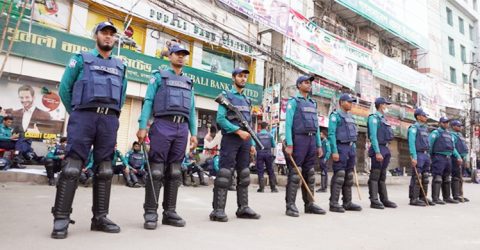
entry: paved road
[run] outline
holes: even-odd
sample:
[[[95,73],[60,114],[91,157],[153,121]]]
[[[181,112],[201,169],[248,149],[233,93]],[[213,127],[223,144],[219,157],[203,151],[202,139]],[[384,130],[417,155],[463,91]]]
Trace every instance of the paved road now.
[[[361,188],[363,201],[358,202],[364,207],[364,211],[341,214],[329,213],[323,216],[302,214],[298,219],[284,216],[284,189],[280,188],[281,193],[255,193],[256,186],[251,186],[250,205],[263,216],[257,221],[235,219],[236,197],[235,192],[229,192],[227,212],[231,220],[227,223],[210,222],[207,217],[211,210],[212,187],[182,187],[180,191],[178,211],[187,221],[186,228],[177,228],[160,225],[156,231],[147,231],[143,229],[142,207],[144,193],[142,189],[132,189],[117,185],[113,185],[110,218],[121,226],[122,230],[121,234],[109,234],[89,231],[91,212],[91,188],[80,187],[76,194],[72,218],[78,222],[70,227],[68,240],[54,240],[49,238],[52,225],[52,217],[50,211],[54,198],[54,188],[41,185],[32,185],[21,183],[0,184],[0,249],[188,249],[370,249],[480,249],[480,185],[467,184],[465,188],[466,194],[474,201],[464,204],[421,208],[409,206],[406,196],[407,185],[394,185],[389,187],[391,199],[399,203],[399,208],[379,211],[368,208],[368,191],[365,186]],[[315,194],[320,206],[327,208],[328,194]],[[301,200],[297,198],[297,205],[303,211]]]

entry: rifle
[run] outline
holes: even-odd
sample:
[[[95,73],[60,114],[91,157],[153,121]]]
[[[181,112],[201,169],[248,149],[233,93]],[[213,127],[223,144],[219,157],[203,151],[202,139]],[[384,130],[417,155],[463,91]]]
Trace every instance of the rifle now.
[[[264,146],[259,139],[256,134],[250,126],[249,123],[238,109],[227,100],[223,94],[219,94],[215,99],[215,102],[219,103],[221,105],[225,106],[226,108],[234,113],[234,118],[238,120],[240,124],[240,126],[248,132],[253,140],[255,141],[257,147],[259,147],[262,151],[264,148]]]

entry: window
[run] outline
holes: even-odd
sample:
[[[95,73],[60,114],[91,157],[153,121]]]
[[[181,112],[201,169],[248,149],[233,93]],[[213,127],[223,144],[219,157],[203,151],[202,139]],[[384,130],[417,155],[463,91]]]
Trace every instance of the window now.
[[[447,7],[446,9],[447,17],[447,23],[452,26],[453,26],[453,17],[452,10]]]
[[[460,45],[461,53],[461,61],[464,63],[466,63],[467,59],[466,61],[466,50],[464,46],[462,45]]]
[[[454,39],[449,37],[448,37],[449,53],[450,55],[455,56],[455,50]]]
[[[456,83],[456,72],[455,68],[450,67],[450,80],[452,83]]]
[[[473,6],[474,10],[478,11],[476,10],[478,10],[477,1],[478,0],[473,0]]]
[[[477,81],[478,80],[474,79],[472,81],[474,87],[478,89],[479,88],[478,85]]]
[[[464,34],[464,20],[460,17],[458,17],[459,28],[459,32],[463,34]]]
[[[462,78],[463,84],[468,84],[468,76],[466,74],[462,74]]]
[[[477,61],[476,60],[476,55],[473,51],[471,57],[472,55],[471,60],[473,62]]]
[[[472,41],[474,41],[474,37],[473,39],[474,36],[473,34],[474,32],[474,27],[471,25],[469,25],[469,39]]]

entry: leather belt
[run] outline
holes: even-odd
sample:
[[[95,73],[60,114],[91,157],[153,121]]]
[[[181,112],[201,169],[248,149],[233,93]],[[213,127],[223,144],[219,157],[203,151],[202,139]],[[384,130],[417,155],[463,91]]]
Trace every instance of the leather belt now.
[[[168,115],[166,116],[157,117],[160,119],[170,121],[176,123],[180,123],[178,124],[186,122],[187,120],[184,116]]]
[[[119,116],[119,112],[116,110],[104,107],[96,107],[98,108],[92,107],[94,108],[89,108],[79,109],[82,111],[94,112],[95,113],[107,115],[112,115]]]

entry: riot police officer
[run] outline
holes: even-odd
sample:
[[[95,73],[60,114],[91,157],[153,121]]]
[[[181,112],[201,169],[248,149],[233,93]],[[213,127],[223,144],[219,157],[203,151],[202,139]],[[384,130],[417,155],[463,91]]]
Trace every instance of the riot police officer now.
[[[393,131],[385,116],[386,107],[392,103],[382,97],[378,97],[375,101],[375,107],[377,111],[376,113],[369,115],[367,128],[368,134],[371,144],[368,154],[371,159],[371,163],[372,169],[370,173],[368,184],[371,204],[371,208],[380,209],[384,209],[384,207],[397,208],[396,204],[388,199],[386,184],[386,174],[391,156],[390,150],[388,147],[389,142],[393,139]],[[378,199],[378,195],[380,195],[380,200]]]
[[[269,177],[269,181],[271,192],[278,192],[278,189],[276,187],[276,178],[275,173],[273,167],[273,161],[274,157],[271,151],[275,149],[275,141],[272,135],[267,131],[268,123],[262,121],[261,126],[261,131],[257,135],[257,136],[264,146],[263,150],[257,146],[256,150],[257,152],[256,161],[256,165],[258,177],[259,188],[256,192],[264,192],[264,188],[265,184],[264,179],[264,172],[266,167],[266,169]]]
[[[67,141],[67,137],[63,137],[61,138],[60,139],[60,143],[51,148],[46,156],[45,164],[46,174],[47,172],[48,183],[51,187],[55,185],[55,181],[54,174],[61,171],[64,161]]]
[[[352,103],[357,100],[348,94],[344,93],[340,95],[339,101],[340,109],[331,113],[329,120],[329,124],[328,137],[332,151],[333,169],[334,173],[331,182],[330,211],[343,213],[345,210],[352,211],[361,211],[362,207],[352,202],[352,191],[351,189],[354,183],[354,169],[356,161],[356,155],[357,127],[354,119],[349,112],[352,107]],[[341,192],[343,196],[343,204],[341,207],[338,202]]]
[[[88,52],[84,52],[74,55],[70,61],[62,78],[59,89],[59,94],[66,109],[70,116],[67,129],[67,141],[66,164],[61,173],[58,181],[55,202],[52,212],[54,216],[54,227],[51,236],[58,239],[67,237],[68,225],[73,222],[70,218],[73,199],[82,167],[87,158],[91,146],[94,146],[95,173],[93,184],[93,217],[91,221],[91,230],[112,233],[120,233],[120,227],[107,218],[109,207],[111,181],[113,174],[111,162],[116,142],[117,131],[119,126],[119,117],[126,95],[127,81],[125,77],[126,67],[120,59],[111,55],[112,50],[115,43],[115,34],[118,30],[109,22],[104,22],[97,25],[95,32],[96,48]]]
[[[417,122],[408,128],[408,144],[411,161],[412,170],[409,191],[410,205],[417,206],[426,206],[428,201],[428,205],[436,205],[425,196],[428,194],[429,174],[431,161],[429,153],[430,149],[428,137],[428,128],[426,123],[428,118],[428,114],[424,112],[421,108],[417,108],[414,112],[414,116]],[[424,196],[421,191],[423,189],[426,195]]]
[[[327,192],[328,182],[328,168],[327,163],[329,160],[331,156],[331,149],[330,144],[327,137],[326,132],[325,130],[321,130],[321,139],[323,155],[320,157],[319,162],[321,174],[321,182],[320,186],[322,186],[315,192]]]
[[[468,202],[469,200],[463,196],[463,181],[460,179],[463,178],[463,164],[458,164],[458,160],[452,159],[452,180],[451,184],[452,192],[453,199],[462,202]],[[465,163],[469,150],[467,145],[465,139],[462,134],[462,130],[463,124],[458,120],[452,120],[450,124],[452,130],[452,134],[454,137],[454,141],[455,147],[459,154]]]
[[[182,71],[190,51],[177,44],[170,47],[169,54],[170,68],[163,70],[155,70],[148,86],[142,111],[139,120],[138,142],[142,144],[146,136],[146,129],[149,118],[153,113],[154,121],[150,128],[149,135],[150,140],[149,163],[152,175],[147,177],[147,183],[145,187],[144,220],[144,229],[156,230],[158,217],[157,211],[158,207],[157,203],[162,183],[164,183],[163,210],[162,224],[180,227],[184,227],[186,223],[176,212],[178,189],[181,182],[181,166],[188,143],[188,137],[190,131],[190,147],[195,148],[197,144],[197,131],[193,85],[193,81]],[[149,182],[153,182],[153,187]]]
[[[259,219],[261,216],[248,206],[248,187],[250,183],[250,171],[249,169],[250,155],[255,153],[255,149],[250,134],[241,128],[238,120],[234,118],[235,114],[228,110],[223,105],[219,105],[216,120],[218,125],[221,129],[223,137],[221,141],[220,158],[219,162],[220,168],[214,181],[213,196],[213,210],[209,216],[211,221],[227,222],[228,218],[225,212],[228,188],[232,185],[233,170],[237,170],[237,202],[238,208],[236,212],[236,218]],[[236,68],[232,73],[233,87],[229,90],[222,93],[228,101],[238,109],[246,120],[251,124],[251,101],[243,93],[249,73],[248,69]]]
[[[288,158],[292,157],[301,172],[303,177],[307,183],[310,192],[313,193],[315,185],[315,172],[314,167],[318,158],[323,155],[317,112],[317,104],[309,95],[314,77],[310,76],[300,76],[295,83],[298,90],[295,96],[290,98],[287,104],[286,119],[286,132],[285,130],[286,144],[285,152],[288,156]],[[287,158],[287,164],[289,167],[289,174],[287,179],[286,196],[286,216],[299,217],[299,212],[295,204],[297,190],[300,185],[300,177],[294,169],[293,163]],[[307,187],[302,185],[302,198],[304,202],[304,209],[305,213],[314,214],[325,214],[326,212],[312,201],[308,195]]]
[[[140,187],[139,181],[138,178],[140,178],[144,181],[145,176],[146,178],[146,174],[144,166],[145,166],[145,161],[144,154],[141,150],[141,145],[137,142],[135,141],[132,146],[132,150],[128,151],[125,157],[127,159],[129,171],[129,178],[131,182],[132,187]]]
[[[455,204],[460,203],[456,200],[452,199],[450,195],[451,187],[451,169],[452,157],[456,158],[458,165],[463,165],[463,160],[455,148],[453,135],[448,131],[449,123],[449,119],[446,117],[441,117],[439,121],[439,128],[431,132],[429,136],[430,153],[432,158],[432,172],[433,176],[432,189],[432,199],[434,203],[443,205],[446,203],[450,203]],[[443,201],[439,199],[440,189],[442,190]]]

